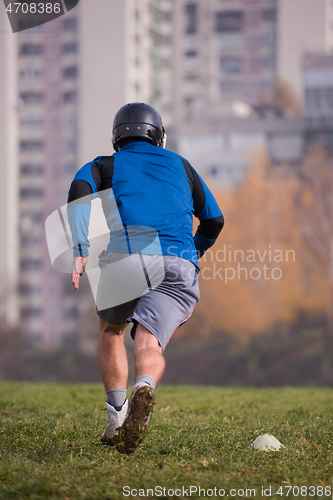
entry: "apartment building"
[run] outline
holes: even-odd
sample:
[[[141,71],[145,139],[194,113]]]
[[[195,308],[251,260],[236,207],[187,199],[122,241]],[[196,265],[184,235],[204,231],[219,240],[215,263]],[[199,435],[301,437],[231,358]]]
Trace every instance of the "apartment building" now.
[[[32,344],[54,347],[71,342],[78,333],[81,311],[93,306],[92,294],[76,293],[72,289],[69,276],[54,271],[51,266],[45,237],[44,220],[54,211],[66,203],[70,182],[78,169],[96,156],[112,154],[111,133],[113,115],[124,103],[136,100],[152,102],[164,115],[167,123],[171,116],[170,73],[170,1],[138,0],[82,1],[68,13],[46,24],[12,34],[3,8],[0,14],[5,33],[1,32],[1,65],[7,78],[1,82],[1,109],[5,112],[0,114],[1,140],[6,147],[1,148],[0,166],[2,205],[13,206],[8,217],[1,213],[1,231],[6,234],[6,243],[1,250],[4,255],[2,270],[7,272],[2,291],[8,299],[9,290],[13,290],[18,306],[4,307],[21,325],[25,334]],[[6,168],[10,161],[11,171]]]
[[[303,62],[303,79],[304,85],[305,107],[304,111],[306,136],[307,141],[321,141],[333,152],[333,54],[312,53],[304,55]]]
[[[68,293],[69,276],[55,273],[50,264],[45,237],[44,222],[47,216],[55,209],[66,203],[66,194],[70,180],[77,169],[79,140],[78,134],[80,79],[80,51],[79,18],[77,10],[73,11],[67,15],[54,20],[50,23],[15,34],[16,43],[18,90],[19,105],[17,114],[18,128],[19,228],[19,277],[18,288],[20,304],[20,322],[26,337],[35,345],[41,344],[49,346],[58,345],[61,341],[75,332],[79,309],[77,298]]]
[[[288,83],[302,103],[304,105],[305,98],[303,80],[303,69],[302,64],[304,53],[321,53],[325,54],[333,53],[333,0],[279,0],[278,42],[277,51],[278,55],[277,64],[277,72],[281,80]]]
[[[331,50],[331,0],[303,0],[296,11],[294,7],[299,0],[138,0],[81,0],[77,6],[64,15],[44,25],[12,34],[4,8],[0,6],[0,68],[5,77],[0,82],[0,231],[4,237],[0,252],[2,263],[0,286],[3,308],[9,321],[19,320],[32,344],[57,346],[76,335],[82,310],[92,306],[92,297],[82,293],[74,293],[69,283],[69,276],[55,272],[51,267],[45,239],[44,222],[50,213],[65,204],[70,181],[81,166],[98,155],[112,154],[111,130],[114,113],[126,102],[143,101],[151,103],[161,114],[170,136],[169,146],[186,156],[199,171],[224,187],[232,188],[242,177],[248,167],[251,148],[268,147],[277,162],[285,150],[291,158],[298,158],[302,150],[302,126],[298,119],[284,124],[273,116],[266,121],[250,114],[252,104],[272,103],[276,76],[294,85],[295,80],[290,67],[301,66],[300,49],[293,38],[292,27],[301,23],[304,37],[313,14],[316,27],[313,40],[309,33],[308,48],[316,47],[316,34],[325,25],[325,36],[318,46]],[[302,11],[302,5],[307,13],[303,22]]]
[[[333,0],[181,0],[174,5],[175,47],[175,128],[173,137],[174,147],[180,154],[188,157],[198,170],[222,189],[232,189],[244,176],[251,163],[251,151],[265,147],[274,162],[293,162],[299,160],[302,156],[306,139],[315,135],[313,128],[306,133],[302,117],[282,116],[276,107],[275,94],[276,84],[279,80],[286,92],[293,93],[302,105],[305,99],[307,121],[319,121],[313,107],[315,103],[314,95],[321,95],[321,110],[325,101],[327,120],[330,113],[330,91],[329,87],[319,89],[329,77],[321,78],[319,71],[329,73],[330,58],[314,62],[314,57],[310,56],[302,63],[305,53],[319,52],[323,55],[333,53]],[[258,107],[262,110],[262,118],[257,113]],[[309,118],[309,106],[312,110]]]
[[[0,12],[0,72],[1,76],[0,82],[0,212],[0,317],[2,322],[9,324],[15,324],[19,319],[19,306],[17,302],[16,286],[18,271],[18,232],[17,228],[18,220],[18,197],[17,174],[17,124],[15,119],[17,107],[16,66],[16,48],[15,41],[3,8]]]
[[[241,100],[254,105],[260,100],[270,101],[273,94],[276,64],[277,0],[212,0],[198,1],[181,0],[174,3],[174,46],[175,98],[176,104],[175,121],[192,121],[213,120],[233,113],[231,108],[233,100]]]

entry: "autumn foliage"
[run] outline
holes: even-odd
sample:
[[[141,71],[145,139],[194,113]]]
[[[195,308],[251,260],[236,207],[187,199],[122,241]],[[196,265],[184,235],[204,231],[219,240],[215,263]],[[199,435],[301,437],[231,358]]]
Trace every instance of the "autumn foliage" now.
[[[317,206],[319,193],[313,192],[311,185],[304,186],[304,171],[314,165],[319,176],[328,171],[324,158],[316,151],[311,151],[302,165],[290,167],[271,165],[264,151],[253,152],[252,166],[243,182],[235,191],[225,194],[215,193],[225,216],[225,227],[215,245],[200,261],[200,281],[202,298],[197,306],[193,319],[183,330],[183,334],[209,335],[221,331],[247,335],[264,333],[278,325],[295,322],[300,315],[315,316],[322,315],[328,303],[328,267],[314,255],[305,234],[303,202],[313,212]],[[317,209],[311,219],[311,227],[314,235],[318,217],[322,216]]]

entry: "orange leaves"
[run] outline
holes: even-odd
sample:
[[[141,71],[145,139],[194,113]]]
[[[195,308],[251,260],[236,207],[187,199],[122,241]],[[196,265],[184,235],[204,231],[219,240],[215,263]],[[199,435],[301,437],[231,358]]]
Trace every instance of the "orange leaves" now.
[[[301,312],[317,314],[325,308],[327,289],[327,277],[312,260],[295,205],[299,184],[295,172],[285,168],[270,166],[265,153],[258,150],[253,156],[253,166],[241,185],[232,193],[214,193],[221,207],[225,217],[225,226],[216,244],[200,261],[201,272],[200,274],[201,298],[195,312],[196,323],[192,320],[183,331],[194,330],[202,336],[224,330],[237,333],[258,334],[266,331],[277,323],[294,321]],[[302,193],[298,201],[306,207],[312,207],[314,203],[314,195],[310,185]]]

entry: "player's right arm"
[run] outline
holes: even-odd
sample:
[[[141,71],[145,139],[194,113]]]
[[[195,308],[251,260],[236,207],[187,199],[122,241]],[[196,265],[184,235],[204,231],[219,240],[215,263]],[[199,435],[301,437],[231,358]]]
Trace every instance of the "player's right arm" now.
[[[72,236],[73,248],[73,262],[71,278],[75,289],[79,289],[79,280],[84,272],[89,257],[89,242],[88,238],[91,207],[91,200],[94,194],[98,192],[101,188],[100,164],[99,166],[100,156],[93,161],[83,166],[77,173],[72,183],[68,194],[67,213]]]

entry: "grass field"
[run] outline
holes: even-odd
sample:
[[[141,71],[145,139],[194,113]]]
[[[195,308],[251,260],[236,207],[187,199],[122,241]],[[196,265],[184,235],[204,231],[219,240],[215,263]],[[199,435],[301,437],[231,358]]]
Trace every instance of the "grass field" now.
[[[193,498],[202,498],[222,498],[224,489],[226,498],[332,498],[333,454],[333,390],[326,388],[283,388],[279,389],[227,388],[180,386],[161,386],[157,393],[157,402],[146,440],[134,454],[128,457],[100,444],[100,436],[107,422],[102,385],[56,384],[22,384],[2,382],[0,386],[0,499],[96,499],[100,500],[124,498],[186,498],[189,494]],[[277,452],[265,452],[248,449],[249,444],[259,435],[266,432],[272,434],[284,444],[285,448]]]

